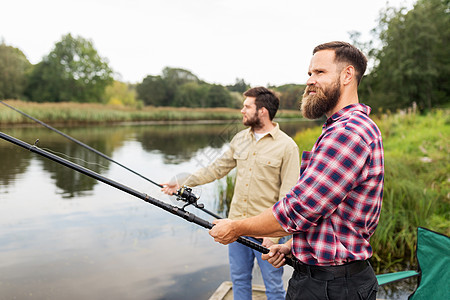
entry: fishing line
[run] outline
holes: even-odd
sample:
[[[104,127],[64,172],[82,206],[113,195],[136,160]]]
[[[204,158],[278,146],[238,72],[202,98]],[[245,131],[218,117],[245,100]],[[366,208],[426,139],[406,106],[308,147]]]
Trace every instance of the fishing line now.
[[[74,138],[45,123],[18,109],[0,100],[0,103],[30,119],[55,132],[85,148],[118,165],[140,177],[149,182],[163,189],[163,186],[157,183],[137,172],[131,169],[120,163],[103,153]],[[174,196],[177,196],[177,200],[188,202],[184,207],[188,205],[192,205],[217,219],[221,219],[222,217],[204,208],[203,204],[197,203],[198,197],[193,193],[191,188],[185,187],[181,187]],[[37,144],[38,140],[36,140],[35,147]]]
[[[74,138],[45,123],[20,110],[0,100],[1,103],[17,112],[30,119],[55,132],[59,134],[85,148],[101,156],[109,161],[119,165],[127,170],[161,188],[163,187],[163,186],[138,173],[131,169],[116,161],[110,157],[103,153]]]
[[[109,168],[99,163],[91,162],[85,160],[81,158],[74,157],[67,155],[67,154],[52,150],[48,148],[41,148],[41,149],[59,156],[63,157],[72,161],[76,161],[79,163],[81,162],[85,164],[86,165],[97,166],[106,170]]]
[[[144,193],[139,192],[118,182],[114,181],[95,172],[58,156],[43,150],[36,146],[28,144],[18,139],[0,132],[0,138],[1,138],[23,148],[47,158],[90,177],[109,185],[158,207],[179,217],[208,229],[210,229],[215,225],[205,220],[200,218],[184,209],[184,207],[179,207],[171,205],[150,196]],[[267,254],[271,250],[243,237],[239,237],[236,241],[261,253]],[[294,264],[291,258],[285,257],[286,264],[293,266]]]

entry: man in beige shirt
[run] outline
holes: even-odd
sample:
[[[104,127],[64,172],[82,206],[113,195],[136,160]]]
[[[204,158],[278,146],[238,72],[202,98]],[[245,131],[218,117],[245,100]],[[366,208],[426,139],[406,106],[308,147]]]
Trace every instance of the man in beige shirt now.
[[[272,122],[279,106],[279,99],[273,92],[263,87],[256,87],[244,92],[245,100],[241,112],[243,116],[243,124],[250,127],[236,134],[230,143],[229,148],[223,155],[207,167],[198,170],[181,184],[191,187],[208,183],[223,177],[236,167],[237,173],[235,188],[228,218],[235,220],[243,219],[260,214],[283,198],[297,182],[299,175],[299,150],[295,142],[287,135],[279,129],[279,124]],[[230,272],[233,285],[234,300],[251,299],[251,288],[252,272],[255,256],[258,261],[266,288],[267,300],[286,298],[282,279],[283,269],[276,269],[269,263],[261,259],[260,253],[236,242],[229,245]],[[162,191],[168,194],[174,194],[180,186],[173,183],[165,183]],[[263,238],[262,246],[268,247],[278,242],[278,239],[268,238]]]

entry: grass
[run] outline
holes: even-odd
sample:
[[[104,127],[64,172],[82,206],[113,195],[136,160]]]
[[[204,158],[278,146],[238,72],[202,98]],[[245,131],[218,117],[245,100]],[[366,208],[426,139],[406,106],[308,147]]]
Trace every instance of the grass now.
[[[415,259],[415,254],[417,227],[421,226],[450,236],[450,110],[436,110],[424,115],[420,115],[413,112],[384,115],[374,120],[382,131],[385,155],[385,181],[382,210],[378,226],[375,233],[370,240],[374,253],[371,261],[377,274],[385,272],[417,267]],[[297,133],[294,139],[299,146],[300,151],[310,151],[321,131],[321,125]],[[227,182],[233,182],[227,178]]]
[[[417,227],[421,226],[450,236],[450,109],[433,110],[425,115],[420,115],[412,111],[394,114],[386,114],[375,120],[382,132],[385,152],[385,185],[382,211],[378,227],[371,241],[374,251],[372,262],[378,274],[386,270],[402,269],[415,263],[414,253]],[[241,119],[240,111],[236,109],[218,108],[164,108],[146,107],[139,109],[96,104],[58,103],[46,103],[42,104],[9,100],[7,103],[44,122],[71,124],[150,121],[180,121]],[[310,150],[321,132],[321,126],[300,131],[294,138],[301,151]],[[0,124],[26,124],[35,122],[0,104]],[[234,187],[234,181],[232,177],[227,180],[227,186],[222,188],[223,213],[227,211]],[[298,111],[280,111],[278,117],[291,118],[299,118]]]
[[[385,160],[385,185],[382,211],[378,227],[371,241],[374,251],[374,260],[379,269],[401,262],[406,265],[415,263],[416,227],[425,227],[450,236],[450,148],[450,110],[437,110],[424,115],[419,115],[414,113],[390,115],[383,116],[378,122],[384,138]]]
[[[382,133],[385,153],[385,180],[382,211],[377,229],[371,240],[374,251],[372,262],[377,273],[387,270],[402,269],[411,265],[415,265],[415,252],[417,227],[421,226],[450,236],[450,110],[436,110],[425,115],[420,115],[413,112],[384,115],[375,120]],[[316,139],[321,134],[321,128],[317,127],[298,133],[294,139],[302,151],[311,149]]]
[[[163,107],[152,107],[148,106],[139,109],[121,106],[86,103],[39,103],[27,102],[16,100],[9,100],[4,102],[46,123],[55,124],[101,124],[119,122],[141,122],[154,121],[158,122],[163,121],[187,121],[210,120],[240,120],[242,117],[239,109],[223,108],[185,108]],[[3,105],[0,105],[0,124],[30,124],[34,122],[15,111]],[[287,118],[299,118],[299,111],[280,110],[278,117]]]
[[[9,100],[4,102],[46,123],[83,124],[90,123],[99,124],[103,123],[122,122],[159,121],[177,121],[200,120],[226,120],[240,118],[239,111],[235,109],[219,108],[211,108],[189,109],[191,108],[146,107],[139,109],[108,105],[98,104],[70,103],[35,103]],[[0,124],[20,124],[33,123],[33,121],[8,108],[4,105],[0,105]]]

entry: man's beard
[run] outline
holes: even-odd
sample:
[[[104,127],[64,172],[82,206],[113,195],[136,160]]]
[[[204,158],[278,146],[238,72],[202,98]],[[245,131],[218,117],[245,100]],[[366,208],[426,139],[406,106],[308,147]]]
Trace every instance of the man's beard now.
[[[330,111],[337,105],[340,95],[340,85],[339,78],[328,88],[323,89],[315,86],[307,86],[303,95],[301,106],[301,110],[302,114],[305,118],[312,119],[317,119],[321,117],[326,113]],[[308,94],[311,92],[315,92],[315,94]]]
[[[252,130],[261,128],[262,126],[262,124],[260,119],[258,116],[258,111],[256,111],[254,115],[250,117],[247,117],[247,120],[243,122],[244,125],[252,128]]]

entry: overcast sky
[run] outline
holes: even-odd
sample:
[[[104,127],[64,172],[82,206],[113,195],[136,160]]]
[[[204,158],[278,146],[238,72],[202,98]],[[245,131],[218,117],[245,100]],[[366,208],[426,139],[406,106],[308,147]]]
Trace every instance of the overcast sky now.
[[[91,40],[100,55],[108,60],[110,66],[117,74],[116,79],[133,83],[140,82],[148,75],[159,75],[165,66],[187,69],[206,82],[226,85],[234,83],[236,78],[242,78],[253,86],[270,84],[279,85],[290,83],[304,84],[307,79],[307,70],[314,46],[321,43],[336,40],[350,41],[348,31],[358,31],[362,33],[362,40],[371,39],[370,30],[376,27],[380,9],[388,6],[411,8],[414,0],[307,0],[90,0],[0,0],[0,36],[6,44],[19,48],[33,64],[37,63],[52,50],[61,37],[69,33]]]

